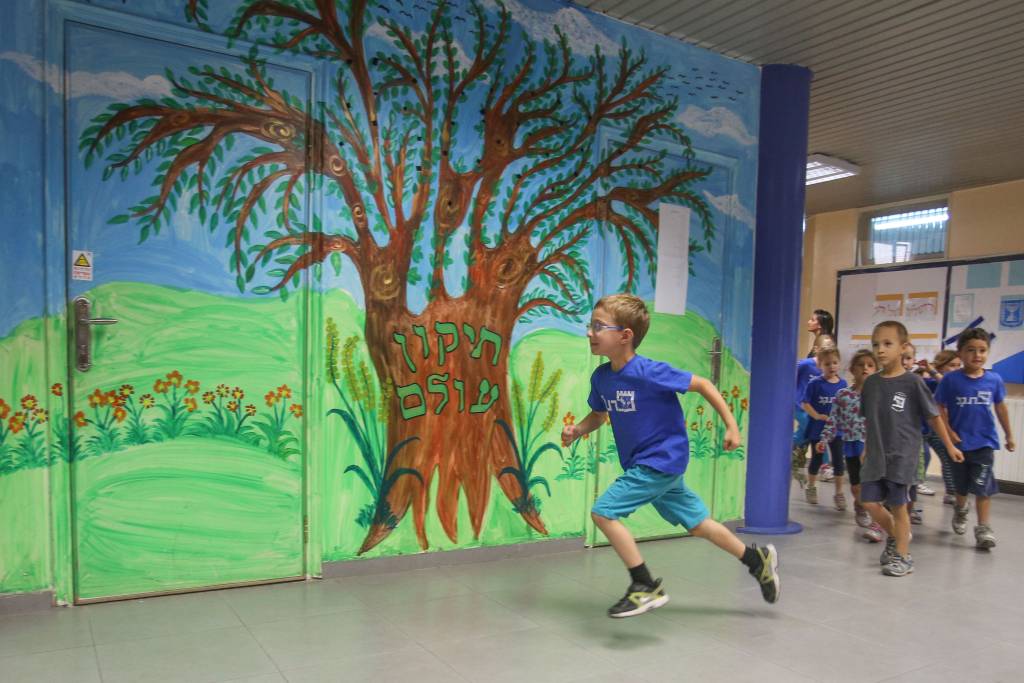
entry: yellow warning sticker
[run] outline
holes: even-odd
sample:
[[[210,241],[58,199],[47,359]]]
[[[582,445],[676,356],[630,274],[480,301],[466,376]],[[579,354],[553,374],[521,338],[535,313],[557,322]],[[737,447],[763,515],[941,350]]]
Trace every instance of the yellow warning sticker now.
[[[92,251],[72,250],[72,257],[71,280],[93,281],[93,268],[94,260]]]

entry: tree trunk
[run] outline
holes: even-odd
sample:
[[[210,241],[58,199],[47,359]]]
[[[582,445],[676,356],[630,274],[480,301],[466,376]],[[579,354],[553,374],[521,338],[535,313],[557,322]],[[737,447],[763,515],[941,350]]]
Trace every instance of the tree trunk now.
[[[439,478],[436,511],[446,534],[455,543],[458,539],[457,519],[460,490],[465,492],[474,536],[478,538],[489,500],[492,476],[527,523],[542,534],[547,532],[530,494],[511,473],[500,474],[505,467],[521,468],[510,440],[498,421],[513,425],[508,388],[508,361],[518,293],[509,289],[480,287],[457,299],[441,298],[431,302],[419,316],[368,300],[366,341],[379,378],[390,378],[395,386],[388,417],[388,452],[394,453],[385,470],[385,481],[395,478],[377,504],[376,515],[359,552],[365,553],[386,538],[412,506],[418,541],[423,550],[429,547],[425,526],[431,484],[435,471]],[[400,472],[409,469],[418,472],[423,480]]]

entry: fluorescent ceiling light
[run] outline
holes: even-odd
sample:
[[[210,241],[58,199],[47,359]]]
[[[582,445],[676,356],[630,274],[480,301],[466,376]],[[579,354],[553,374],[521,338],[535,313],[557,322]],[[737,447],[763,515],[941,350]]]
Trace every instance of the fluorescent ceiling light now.
[[[860,167],[853,163],[845,160],[820,154],[813,154],[808,157],[806,169],[806,185],[810,185],[839,179],[856,175],[860,173]]]

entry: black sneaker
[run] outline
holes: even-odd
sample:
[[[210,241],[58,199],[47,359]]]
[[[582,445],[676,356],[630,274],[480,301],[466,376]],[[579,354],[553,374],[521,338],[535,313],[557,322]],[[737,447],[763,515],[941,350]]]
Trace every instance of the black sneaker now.
[[[896,549],[896,539],[889,535],[886,539],[885,547],[882,552],[879,559],[880,565],[884,566],[890,563],[894,558],[899,556],[899,555]]]
[[[669,601],[669,597],[661,587],[661,578],[655,580],[653,586],[633,582],[622,599],[608,609],[608,616],[614,618],[624,618],[639,615],[662,606]]]
[[[762,547],[752,546],[757,554],[760,561],[756,566],[749,568],[749,572],[759,583],[764,600],[769,603],[774,603],[778,601],[780,593],[780,578],[778,572],[778,552],[772,543]]]

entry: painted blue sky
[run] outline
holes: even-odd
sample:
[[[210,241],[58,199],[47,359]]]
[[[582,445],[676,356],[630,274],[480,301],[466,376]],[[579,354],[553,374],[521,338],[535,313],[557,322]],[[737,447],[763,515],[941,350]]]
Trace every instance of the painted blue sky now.
[[[507,3],[520,27],[539,38],[554,37],[553,25],[560,25],[581,55],[599,45],[612,53],[622,39],[645,50],[653,65],[671,65],[669,92],[680,100],[678,118],[704,159],[725,157],[734,160],[731,168],[716,162],[713,174],[699,189],[712,208],[719,236],[713,253],[695,258],[688,299],[691,308],[722,326],[724,339],[744,364],[749,364],[748,338],[751,313],[753,217],[755,203],[759,74],[757,68],[563,4],[522,0]],[[96,251],[96,284],[119,280],[136,280],[238,296],[223,228],[212,234],[193,216],[182,210],[158,236],[138,245],[138,229],[130,224],[109,226],[108,219],[151,193],[148,177],[101,181],[99,168],[84,169],[81,156],[74,154],[69,167],[72,200],[68,212],[72,248]],[[18,30],[0,53],[0,131],[6,140],[18,139],[21,143],[0,149],[0,167],[19,187],[5,187],[4,237],[19,226],[41,226],[41,202],[24,201],[44,182],[39,162],[42,151],[40,118],[44,100],[56,117],[60,115],[57,91],[60,69],[46,63],[39,47],[26,37],[39,36],[38,20],[29,11],[12,18]],[[74,140],[89,120],[112,102],[165,95],[170,87],[163,75],[166,63],[182,70],[190,64],[221,63],[230,68],[233,59],[208,52],[189,52],[174,45],[78,26],[68,39],[69,139]],[[18,228],[18,240],[5,239],[5,262],[17,266],[0,270],[0,336],[8,333],[20,320],[40,314],[38,276],[42,269],[40,232]],[[121,1],[92,3],[176,23],[183,23],[182,0]],[[606,263],[602,274],[596,252],[591,270],[601,294],[619,289],[619,263]],[[281,68],[272,73],[278,85],[298,94],[308,86],[304,72]],[[353,268],[345,266],[340,277],[325,276],[325,286],[341,286],[363,299]],[[518,336],[535,327],[558,327],[581,334],[580,326],[546,319],[518,327]],[[221,19],[215,13],[231,14],[230,3],[212,3],[214,25]],[[646,278],[640,294],[653,300],[653,283]],[[76,282],[71,295],[88,287]],[[459,36],[465,50],[469,36]]]

